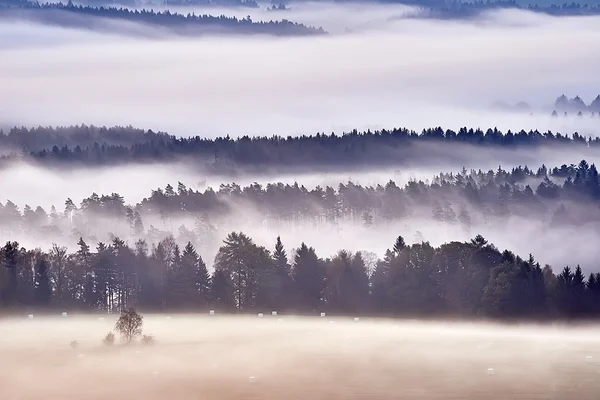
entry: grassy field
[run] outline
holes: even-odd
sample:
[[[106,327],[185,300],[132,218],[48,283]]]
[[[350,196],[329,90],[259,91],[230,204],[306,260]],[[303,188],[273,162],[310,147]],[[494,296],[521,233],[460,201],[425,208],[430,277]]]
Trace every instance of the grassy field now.
[[[445,323],[385,320],[381,321],[325,318],[263,317],[179,316],[145,316],[144,331],[155,336],[157,342],[150,347],[141,344],[104,346],[102,339],[114,324],[114,319],[83,316],[0,320],[0,398],[4,400],[113,399],[181,400],[194,399],[533,399],[600,399],[600,329],[596,326],[573,328],[554,326],[509,327],[484,324]],[[75,348],[69,344],[74,339],[79,343]]]

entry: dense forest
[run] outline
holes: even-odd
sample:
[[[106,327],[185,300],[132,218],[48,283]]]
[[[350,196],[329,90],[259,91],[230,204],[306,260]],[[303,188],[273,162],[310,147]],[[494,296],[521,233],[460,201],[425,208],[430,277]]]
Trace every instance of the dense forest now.
[[[190,242],[181,249],[170,236],[151,248],[141,239],[132,248],[117,237],[110,243],[99,243],[95,251],[81,238],[77,252],[68,253],[66,249],[55,245],[49,252],[21,248],[17,242],[8,242],[1,248],[0,295],[2,312],[67,310],[116,312],[132,305],[143,311],[198,312],[214,309],[224,312],[266,312],[273,310],[311,314],[322,312],[346,315],[427,316],[514,318],[540,319],[549,318],[587,318],[600,316],[600,274],[593,273],[586,280],[579,266],[575,268],[566,267],[556,276],[548,265],[542,269],[531,255],[525,261],[508,250],[501,252],[479,235],[469,242],[451,242],[434,249],[427,241],[408,246],[400,235],[382,259],[368,266],[361,253],[342,250],[328,258],[320,258],[313,248],[303,243],[289,258],[283,244],[278,237],[272,251],[255,244],[251,238],[240,232],[231,232],[225,239],[214,260],[214,272],[210,274],[207,265]]]
[[[42,23],[57,24],[63,27],[73,25],[88,28],[92,27],[91,23],[77,19],[65,18],[67,15],[56,12],[73,13],[100,18],[119,19],[161,27],[180,35],[196,35],[208,33],[227,34],[243,34],[294,35],[320,35],[328,33],[321,28],[310,27],[284,19],[280,21],[254,21],[248,16],[242,19],[235,17],[228,17],[224,15],[216,16],[206,14],[198,15],[191,13],[184,15],[167,10],[162,12],[150,10],[132,10],[121,7],[99,7],[76,5],[70,2],[66,4],[60,3],[23,3],[15,5],[0,5],[0,18],[4,17],[13,18],[29,18]]]
[[[193,189],[181,182],[153,190],[150,196],[135,204],[127,204],[119,193],[93,194],[76,204],[69,198],[62,204],[47,210],[38,205],[18,205],[10,200],[0,206],[0,238],[27,239],[43,242],[49,238],[61,244],[74,242],[80,237],[92,244],[118,237],[131,241],[143,239],[152,245],[172,234],[181,246],[189,241],[207,255],[214,253],[220,234],[243,224],[260,224],[278,232],[307,226],[318,231],[319,227],[346,225],[368,229],[387,226],[396,221],[416,220],[449,227],[455,226],[468,234],[484,225],[494,226],[499,229],[505,226],[511,217],[539,223],[546,228],[596,226],[600,220],[600,182],[596,166],[583,160],[578,164],[549,168],[542,166],[535,171],[525,166],[508,170],[463,170],[457,173],[441,173],[430,181],[412,180],[400,186],[391,180],[384,185],[365,186],[351,182],[341,183],[336,187],[326,186],[309,189],[299,184],[270,183],[264,186],[257,183],[242,187],[236,184],[221,184],[219,188]]]
[[[497,129],[476,129],[462,128],[457,131],[438,128],[425,129],[421,132],[398,128],[361,132],[354,130],[340,135],[320,133],[295,137],[253,137],[245,136],[235,139],[229,137],[210,139],[199,136],[182,138],[163,132],[156,132],[128,126],[100,127],[82,124],[73,126],[51,127],[13,127],[7,130],[0,129],[0,145],[3,149],[3,155],[0,160],[4,162],[24,156],[40,162],[54,161],[59,162],[77,161],[88,163],[115,163],[132,160],[156,160],[184,155],[243,164],[254,164],[262,162],[266,164],[329,162],[342,163],[355,161],[357,156],[364,162],[366,156],[375,154],[376,160],[399,159],[397,150],[416,142],[428,143],[442,141],[491,146],[535,146],[572,144],[596,147],[600,142],[598,138],[586,138],[576,132],[572,135],[536,131],[502,132]],[[578,96],[571,98],[561,94],[554,103],[553,115],[572,115],[585,113],[594,118],[597,113],[600,121],[600,94],[588,105]],[[497,109],[530,110],[530,106],[522,101],[514,106],[497,102],[492,106]],[[405,156],[414,154],[413,148]]]
[[[470,18],[478,16],[480,13],[493,10],[507,9],[511,9],[542,13],[554,16],[579,16],[600,15],[600,4],[576,3],[574,2],[570,3],[543,5],[533,4],[522,5],[517,3],[516,0],[506,0],[488,1],[475,1],[471,2],[455,1],[446,1],[438,6],[429,7],[429,17],[446,19],[457,18]]]
[[[164,4],[168,5],[183,6],[188,6],[192,5],[197,6],[208,6],[231,7],[240,7],[255,8],[259,8],[259,4],[254,0],[164,0]]]
[[[144,132],[134,128],[100,128],[82,125],[68,128],[13,128],[6,132],[0,131],[0,143],[5,149],[0,159],[0,168],[10,167],[14,160],[23,160],[44,166],[103,165],[116,165],[128,163],[151,163],[167,161],[190,160],[197,166],[203,166],[215,173],[224,174],[235,173],[237,166],[261,168],[280,167],[326,167],[331,170],[340,169],[348,170],[358,165],[362,168],[385,166],[401,166],[438,153],[442,158],[442,144],[447,150],[452,145],[468,145],[494,149],[508,149],[575,148],[584,154],[591,153],[600,147],[600,137],[586,137],[576,132],[571,135],[558,133],[533,131],[503,132],[497,129],[483,129],[462,128],[456,131],[439,127],[426,129],[421,132],[400,128],[361,132],[355,130],[340,135],[320,133],[314,135],[258,137],[243,136],[233,139],[228,136],[212,139],[198,136],[185,138],[180,138],[162,133]],[[469,146],[463,146],[462,150],[469,150]],[[50,147],[53,140],[57,143]]]

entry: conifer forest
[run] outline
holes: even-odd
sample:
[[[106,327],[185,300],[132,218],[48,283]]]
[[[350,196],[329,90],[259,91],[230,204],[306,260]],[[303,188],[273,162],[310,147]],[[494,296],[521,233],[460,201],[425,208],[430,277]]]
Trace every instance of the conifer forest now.
[[[136,397],[149,400],[248,399],[259,400],[520,399],[595,400],[600,389],[600,73],[600,3],[596,0],[567,3],[545,0],[0,0],[0,400],[126,399]]]

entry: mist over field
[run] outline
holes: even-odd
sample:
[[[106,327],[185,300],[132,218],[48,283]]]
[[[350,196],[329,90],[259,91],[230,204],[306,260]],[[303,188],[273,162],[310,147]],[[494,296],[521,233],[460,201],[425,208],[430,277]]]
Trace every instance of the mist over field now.
[[[0,103],[0,120],[5,125],[52,125],[89,124],[146,126],[184,136],[300,134],[398,126],[419,130],[430,125],[456,129],[462,126],[507,129],[538,129],[597,135],[597,120],[586,118],[551,118],[549,105],[561,93],[591,101],[597,95],[599,59],[590,51],[600,40],[600,17],[552,17],[520,11],[496,11],[468,21],[416,19],[380,20],[378,15],[396,15],[402,6],[335,6],[303,4],[289,18],[298,13],[301,21],[317,22],[317,17],[333,21],[333,28],[346,24],[358,27],[354,33],[333,33],[326,36],[285,38],[257,36],[206,36],[188,39],[165,34],[159,41],[126,33],[136,25],[128,22],[121,32],[116,28],[124,22],[102,18],[112,31],[68,28],[42,24],[25,18],[1,19],[0,30],[9,40],[0,45],[1,84],[4,95]],[[512,103],[524,100],[533,106],[533,115],[493,111],[488,107],[497,100]],[[154,30],[152,26],[139,26],[140,30]]]
[[[430,11],[408,5],[302,1],[285,4],[291,9],[274,11],[261,2],[259,7],[157,4],[120,5],[113,3],[28,4],[13,0],[0,7],[0,399],[172,400],[369,399],[596,399],[600,389],[600,264],[600,79],[600,14],[600,8],[563,5],[552,12],[502,8],[487,4],[432,6]]]
[[[0,330],[0,350],[4,356],[0,368],[0,383],[6,399],[43,397],[57,399],[73,396],[83,400],[130,397],[161,399],[167,396],[183,400],[198,398],[198,394],[213,398],[306,399],[391,399],[401,394],[410,399],[477,399],[524,398],[593,399],[598,390],[598,327],[529,326],[515,327],[485,324],[436,323],[361,319],[354,323],[351,318],[301,318],[286,316],[270,317],[270,310],[265,310],[265,318],[179,315],[147,315],[144,320],[144,330],[156,338],[156,344],[106,347],[100,341],[113,326],[115,319],[77,316],[3,320]],[[70,349],[69,343],[76,340],[79,346]],[[38,384],[29,384],[32,375]]]

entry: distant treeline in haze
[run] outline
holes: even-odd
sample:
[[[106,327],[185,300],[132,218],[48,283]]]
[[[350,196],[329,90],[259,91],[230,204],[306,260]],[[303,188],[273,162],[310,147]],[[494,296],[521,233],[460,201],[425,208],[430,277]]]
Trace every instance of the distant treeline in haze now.
[[[224,15],[216,16],[206,14],[198,15],[191,13],[185,15],[167,10],[163,11],[145,10],[132,10],[121,7],[100,7],[75,5],[70,2],[66,4],[60,3],[18,3],[14,5],[0,5],[0,18],[4,17],[13,18],[30,18],[41,23],[56,24],[62,26],[76,26],[87,28],[93,27],[88,22],[69,18],[67,13],[102,18],[119,19],[167,28],[172,32],[182,35],[195,35],[209,33],[224,34],[228,33],[243,34],[296,35],[320,35],[328,33],[321,28],[310,27],[284,19],[280,21],[254,21],[248,16],[242,19],[235,17],[228,17]]]
[[[535,148],[550,147],[565,149],[569,146],[585,151],[592,151],[600,147],[600,137],[586,137],[576,132],[571,135],[558,133],[533,131],[503,132],[495,128],[484,130],[465,127],[455,131],[439,127],[426,129],[421,132],[400,128],[361,132],[354,130],[341,135],[318,133],[314,135],[258,137],[243,136],[235,139],[228,136],[211,139],[198,136],[185,138],[127,127],[101,128],[83,125],[64,128],[13,128],[6,132],[0,130],[0,145],[5,155],[0,156],[0,168],[10,167],[13,161],[22,160],[45,166],[93,165],[115,165],[127,163],[152,163],[187,159],[218,174],[236,173],[236,166],[260,168],[287,167],[308,167],[315,168],[326,166],[330,169],[360,167],[400,166],[436,154],[440,157],[453,157],[448,152],[440,152],[438,145],[469,145],[495,149]]]
[[[600,221],[600,180],[595,165],[582,160],[579,164],[549,168],[542,166],[535,171],[526,167],[516,167],[509,171],[499,168],[495,171],[463,170],[457,173],[441,173],[430,181],[412,180],[400,187],[392,179],[383,185],[365,186],[351,182],[341,183],[336,187],[328,186],[309,189],[299,184],[270,183],[264,186],[257,183],[242,187],[236,184],[221,184],[219,188],[193,189],[180,182],[174,187],[170,185],[152,191],[150,196],[135,204],[128,205],[120,194],[92,194],[77,205],[69,197],[59,209],[53,206],[48,211],[40,206],[26,204],[22,208],[10,200],[0,206],[0,238],[25,238],[42,241],[50,237],[58,243],[73,242],[80,237],[93,244],[118,236],[133,241],[143,239],[153,244],[173,234],[181,245],[189,241],[206,253],[215,248],[221,232],[230,230],[234,223],[254,224],[258,222],[276,231],[284,231],[302,226],[314,229],[346,223],[351,226],[369,229],[411,219],[437,224],[441,228],[455,226],[467,234],[483,225],[505,227],[511,216],[546,227],[596,227]]]
[[[288,259],[283,243],[277,238],[273,251],[257,245],[251,238],[240,232],[232,232],[226,237],[214,260],[214,272],[210,274],[205,262],[190,242],[181,249],[170,236],[151,248],[141,239],[132,248],[116,237],[111,243],[99,243],[95,252],[81,239],[78,251],[69,254],[65,248],[54,246],[49,252],[21,248],[17,242],[7,242],[0,250],[0,312],[10,313],[40,311],[116,312],[132,306],[147,312],[205,312],[210,309],[226,312],[268,312],[272,310],[310,314],[325,312],[341,315],[430,316],[513,318],[588,318],[600,316],[600,274],[592,273],[586,280],[580,268],[565,268],[556,276],[548,265],[542,269],[531,255],[525,261],[508,250],[501,252],[479,235],[469,242],[451,242],[435,248],[425,241],[408,246],[400,235],[382,259],[368,265],[360,252],[341,251],[329,258],[320,258],[313,248],[303,243]]]
[[[514,0],[480,1],[467,2],[451,0],[449,1],[442,1],[438,4],[434,4],[427,7],[430,12],[428,17],[433,18],[451,19],[454,18],[468,18],[475,17],[482,13],[487,11],[507,9],[519,10],[542,13],[554,16],[573,16],[600,15],[600,4],[588,3],[577,3],[573,2],[560,4],[560,0],[553,4],[545,5],[531,4],[523,5]]]

